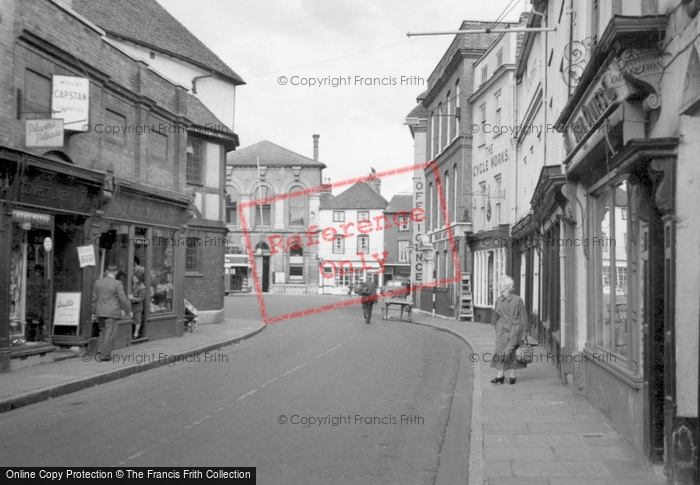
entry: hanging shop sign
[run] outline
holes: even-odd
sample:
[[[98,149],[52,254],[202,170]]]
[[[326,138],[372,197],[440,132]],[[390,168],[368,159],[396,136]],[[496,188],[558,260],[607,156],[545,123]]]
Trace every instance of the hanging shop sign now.
[[[80,269],[88,266],[96,266],[96,260],[94,247],[92,244],[87,246],[80,246],[77,248],[79,261],[80,263]]]
[[[59,326],[67,326],[78,327],[80,322],[81,299],[82,293],[80,292],[57,292],[54,313],[54,327]]]
[[[60,148],[64,146],[64,123],[62,119],[33,119],[29,120],[25,120],[25,146],[28,148]]]
[[[617,55],[611,53],[577,105],[564,129],[567,148],[570,152],[569,158],[590,140],[594,143],[606,136],[609,126],[604,125],[605,120],[610,117],[620,104],[630,98],[633,94],[646,93],[645,110],[655,109],[660,106],[657,95],[660,77],[664,64],[664,58],[669,54],[655,49],[643,49],[631,48]]]
[[[53,118],[59,118],[63,120],[65,130],[70,131],[84,131],[84,126],[89,123],[89,79],[77,77],[54,75],[52,81],[52,96],[51,105]]]

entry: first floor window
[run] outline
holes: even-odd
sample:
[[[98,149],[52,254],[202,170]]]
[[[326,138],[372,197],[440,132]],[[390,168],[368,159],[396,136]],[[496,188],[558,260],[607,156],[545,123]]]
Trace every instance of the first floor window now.
[[[398,261],[402,263],[409,262],[409,245],[410,241],[406,240],[407,241],[398,241]]]
[[[345,220],[345,215],[344,211],[333,211],[333,222],[344,222]]]
[[[357,252],[366,254],[369,253],[369,236],[367,235],[361,235],[357,237]]]
[[[226,196],[225,200],[226,206],[226,210],[225,215],[227,224],[238,225],[238,218],[237,207],[239,199],[239,195],[237,190],[231,186],[226,186]]]
[[[254,210],[255,216],[255,227],[264,226],[271,226],[271,205],[266,199],[270,198],[272,194],[269,188],[265,186],[261,187],[256,189],[255,194],[255,201],[260,201],[257,205],[251,206],[251,210]]]
[[[345,250],[345,241],[343,237],[343,235],[338,234],[334,236],[333,245],[333,253],[336,254],[344,254]]]

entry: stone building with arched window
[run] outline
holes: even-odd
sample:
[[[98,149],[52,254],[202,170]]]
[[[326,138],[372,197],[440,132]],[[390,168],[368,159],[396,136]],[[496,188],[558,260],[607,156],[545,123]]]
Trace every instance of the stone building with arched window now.
[[[256,291],[280,293],[315,293],[318,286],[318,246],[308,244],[310,230],[317,226],[322,182],[322,170],[327,166],[318,161],[318,135],[314,135],[313,158],[308,158],[267,141],[262,141],[227,155],[226,208],[226,221],[229,232],[228,238],[231,254],[227,256],[226,276],[231,291]],[[233,255],[233,248],[245,257]]]

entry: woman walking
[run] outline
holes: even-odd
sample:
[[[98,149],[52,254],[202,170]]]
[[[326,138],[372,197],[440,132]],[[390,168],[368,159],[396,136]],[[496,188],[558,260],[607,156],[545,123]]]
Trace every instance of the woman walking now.
[[[515,369],[525,368],[527,364],[517,361],[515,357],[516,351],[522,341],[526,341],[529,331],[529,319],[522,299],[512,292],[514,285],[513,279],[509,276],[503,276],[499,281],[499,294],[491,322],[496,325],[495,349],[491,365],[498,370],[497,377],[489,381],[494,384],[503,384],[505,379],[505,371],[510,371],[508,384],[516,384]]]

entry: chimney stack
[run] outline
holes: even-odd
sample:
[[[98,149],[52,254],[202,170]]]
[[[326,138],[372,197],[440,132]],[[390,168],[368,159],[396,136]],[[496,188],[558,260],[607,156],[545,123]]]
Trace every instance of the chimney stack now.
[[[313,138],[313,159],[318,162],[318,153],[319,139],[320,135],[314,133]]]
[[[377,193],[381,195],[381,179],[377,177],[376,177],[372,179],[371,184],[372,187]]]

